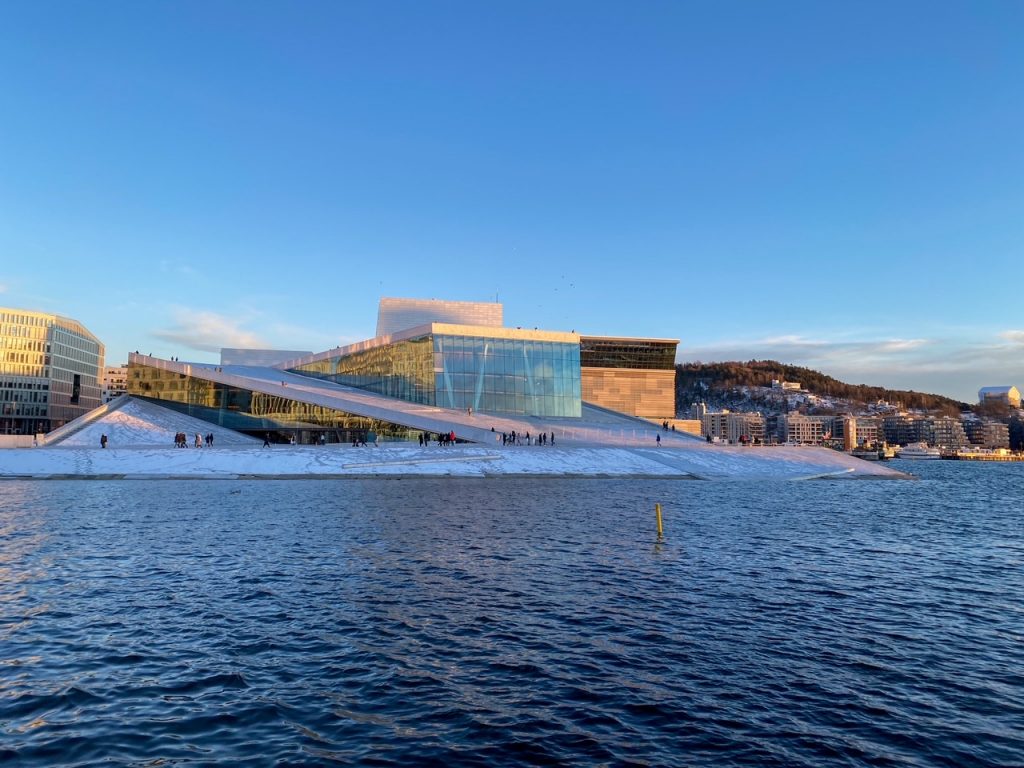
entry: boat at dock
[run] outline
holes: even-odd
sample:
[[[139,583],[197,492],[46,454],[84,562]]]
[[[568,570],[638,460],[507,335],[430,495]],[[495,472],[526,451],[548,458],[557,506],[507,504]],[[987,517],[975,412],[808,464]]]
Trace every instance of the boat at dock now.
[[[936,447],[931,447],[923,442],[915,442],[897,449],[896,457],[900,459],[921,460],[937,460],[943,458],[940,449]]]
[[[1024,461],[1024,453],[1018,452],[1012,452],[1004,448],[996,449],[974,448],[961,448],[954,453],[943,457],[954,460],[998,462],[1017,462]]]

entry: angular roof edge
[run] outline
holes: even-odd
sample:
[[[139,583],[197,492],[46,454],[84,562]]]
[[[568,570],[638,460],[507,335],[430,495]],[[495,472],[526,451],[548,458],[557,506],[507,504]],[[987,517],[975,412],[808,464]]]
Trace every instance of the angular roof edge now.
[[[286,370],[335,357],[348,355],[391,344],[432,334],[476,336],[497,339],[514,339],[571,343],[579,344],[580,334],[573,332],[552,331],[492,326],[474,326],[435,322],[413,327],[393,334],[384,335],[276,364],[275,368]]]

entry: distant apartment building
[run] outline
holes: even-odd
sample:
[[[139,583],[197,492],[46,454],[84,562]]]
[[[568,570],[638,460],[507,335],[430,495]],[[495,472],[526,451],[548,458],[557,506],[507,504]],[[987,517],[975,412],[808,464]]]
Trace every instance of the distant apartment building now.
[[[728,418],[730,411],[724,410],[720,412],[705,412],[701,418],[702,426],[702,436],[720,440],[728,440]]]
[[[705,413],[702,419],[702,425],[701,434],[706,437],[734,443],[746,442],[757,443],[765,442],[766,433],[765,428],[766,421],[763,415],[758,413],[724,411],[714,413]]]
[[[791,382],[776,380],[773,379],[771,383],[772,389],[779,389],[787,391],[800,391],[802,385],[798,382]]]
[[[951,448],[957,448],[967,445],[969,441],[961,420],[949,417],[936,417],[931,419],[931,437],[927,442],[935,446]]]
[[[0,434],[33,434],[51,431],[101,404],[101,379],[104,360],[104,345],[76,320],[52,314],[20,309],[0,308]]]
[[[932,432],[924,419],[903,414],[883,417],[883,431],[885,442],[894,445],[906,445],[916,442],[928,442]]]
[[[832,433],[833,440],[843,440],[844,449],[851,450],[859,446],[875,444],[880,442],[882,430],[879,419],[870,417],[847,415],[833,418]]]
[[[857,441],[859,445],[867,445],[878,444],[884,440],[884,435],[880,420],[876,418],[864,417],[856,417]]]
[[[979,403],[982,404],[993,401],[1004,403],[1012,407],[1017,408],[1021,408],[1021,392],[1014,386],[986,386],[979,389]]]
[[[903,414],[894,416],[888,416],[883,419],[883,431],[886,442],[896,445],[906,445],[916,442],[923,442],[933,446],[956,448],[968,444],[969,440],[963,424],[960,420],[951,417],[911,416]]]
[[[808,415],[797,413],[790,413],[778,419],[779,439],[784,442],[800,444],[819,445],[832,437],[833,417],[821,415]]]
[[[981,447],[990,448],[1009,448],[1009,428],[1007,424],[992,421],[972,420],[965,423],[966,431],[970,444]]]
[[[119,396],[127,393],[127,386],[128,368],[127,363],[119,366],[105,366],[102,381],[102,402],[107,403]]]

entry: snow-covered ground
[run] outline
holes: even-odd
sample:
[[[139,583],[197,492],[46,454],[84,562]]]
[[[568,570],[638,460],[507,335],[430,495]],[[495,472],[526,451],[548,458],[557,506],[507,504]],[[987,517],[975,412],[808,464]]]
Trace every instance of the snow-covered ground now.
[[[428,475],[469,476],[584,476],[669,477],[707,479],[799,479],[823,476],[850,477],[904,477],[887,467],[823,448],[784,447],[762,448],[711,445],[698,441],[667,441],[661,446],[496,446],[468,443],[443,448],[433,444],[427,447],[403,442],[356,448],[347,445],[262,447],[262,441],[142,401],[132,400],[104,415],[53,446],[0,450],[0,478],[25,477],[113,477],[136,478],[185,477],[301,477]],[[186,432],[191,447],[195,434],[214,434],[213,448],[173,448],[174,433]],[[108,448],[100,448],[100,436],[108,436]]]
[[[433,475],[468,476],[635,476],[715,479],[800,479],[824,475],[848,477],[901,477],[899,473],[874,463],[861,461],[827,449],[800,448],[746,449],[713,446],[700,450],[657,448],[559,448],[530,446],[491,448],[467,443],[447,448],[399,443],[382,444],[378,447],[276,445],[270,448],[215,445],[211,448],[140,447],[136,448],[61,447],[0,450],[0,477],[114,477],[137,478],[174,477],[235,477],[256,476],[279,477]]]
[[[214,434],[214,446],[262,446],[262,441],[232,430],[219,427],[208,422],[136,399],[129,399],[124,405],[70,435],[58,444],[62,447],[100,447],[100,437],[105,434],[108,438],[108,448],[125,447],[135,448],[156,446],[173,447],[175,433],[182,432],[186,434],[189,444],[193,443],[196,434],[203,435]]]

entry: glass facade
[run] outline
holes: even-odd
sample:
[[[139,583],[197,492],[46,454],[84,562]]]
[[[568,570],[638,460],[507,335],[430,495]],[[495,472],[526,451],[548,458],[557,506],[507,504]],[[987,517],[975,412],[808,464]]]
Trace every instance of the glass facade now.
[[[434,335],[433,342],[436,406],[459,409],[468,408],[485,412],[558,417],[580,417],[581,411],[580,349],[576,343],[451,335]]]
[[[104,361],[104,346],[87,330],[75,320],[54,315],[23,310],[0,308],[0,434],[28,434],[51,431],[101,404],[101,373]]]
[[[362,350],[343,356],[332,356],[291,369],[294,373],[325,379],[340,384],[370,391],[411,402],[435,405],[435,381],[431,337],[425,335],[420,337]]]
[[[677,341],[666,340],[615,338],[581,337],[580,343],[581,365],[585,368],[615,368],[659,370],[674,370]]]
[[[538,416],[579,417],[581,413],[580,346],[571,342],[431,333],[418,337],[310,362],[293,369],[294,373],[317,377],[412,402],[452,409],[471,409],[482,412]]]
[[[384,439],[411,440],[422,432],[399,425],[338,410],[210,381],[200,378],[130,362],[128,377],[128,393],[136,397],[151,400],[162,406],[220,426],[260,437],[269,432],[277,443],[294,436],[298,443],[338,442],[351,443],[353,439],[372,440],[375,435]]]

